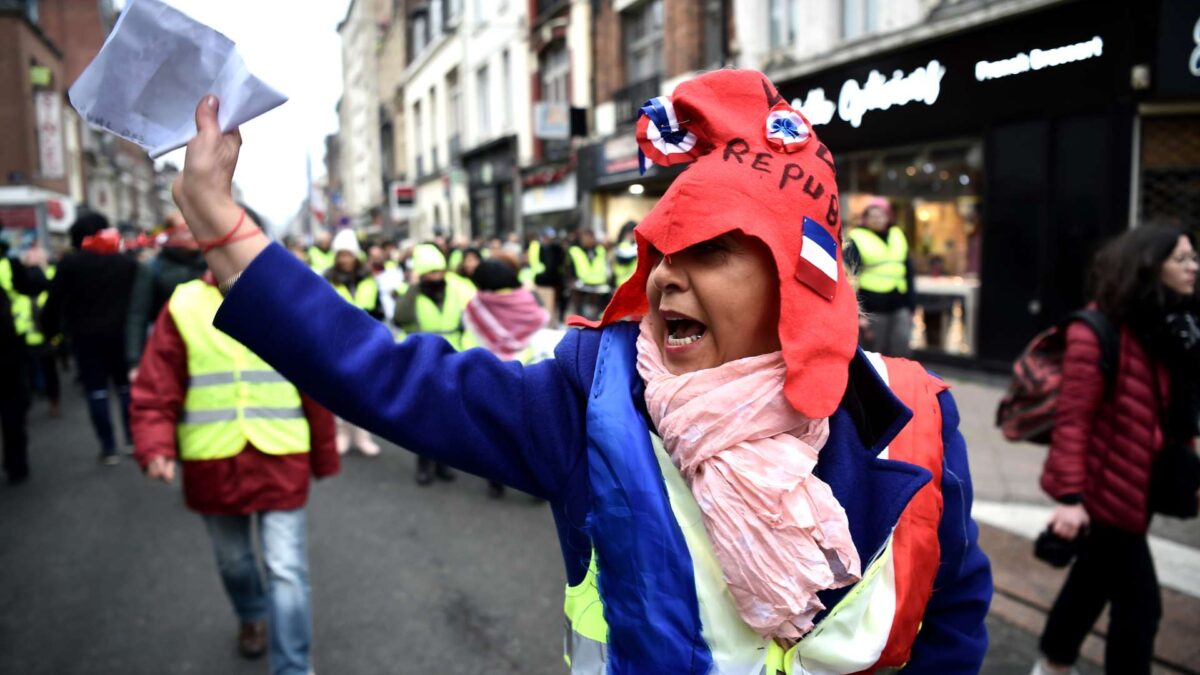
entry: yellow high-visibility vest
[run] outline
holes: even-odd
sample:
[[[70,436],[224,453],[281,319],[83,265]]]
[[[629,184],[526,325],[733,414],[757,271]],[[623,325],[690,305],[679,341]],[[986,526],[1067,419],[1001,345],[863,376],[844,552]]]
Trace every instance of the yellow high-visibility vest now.
[[[529,243],[527,251],[528,268],[531,272],[533,277],[541,274],[545,271],[545,267],[540,258],[541,248],[539,240],[535,239]]]
[[[441,308],[424,294],[418,296],[415,306],[417,325],[411,332],[431,333],[441,335],[457,350],[463,350],[463,333],[462,316],[467,305],[475,294],[475,287],[471,282],[455,274],[447,273],[445,277],[446,283],[444,299]]]
[[[40,315],[41,311],[44,307],[48,297],[48,290],[40,292],[36,300],[36,303],[30,302],[28,297],[24,296],[30,309],[30,317],[29,330],[26,336],[26,344],[30,346],[40,346],[45,342],[45,338],[39,327],[34,319],[35,315]],[[56,266],[50,265],[43,271],[47,279],[52,281],[56,274]],[[36,312],[32,311],[36,307]]]
[[[368,312],[373,311],[377,308],[379,292],[377,283],[373,277],[367,276],[358,283],[352,297],[346,285],[342,284],[334,284],[334,289],[347,301]]]
[[[908,245],[906,237],[900,228],[894,226],[889,229],[886,243],[878,234],[866,227],[857,227],[848,234],[855,245],[861,261],[861,268],[857,277],[857,287],[861,290],[876,293],[907,292],[906,263],[908,255]]]
[[[250,443],[265,454],[278,455],[306,453],[310,450],[310,432],[299,392],[294,386],[247,348],[211,325],[223,298],[217,288],[200,279],[178,285],[168,302],[169,312],[186,346],[189,378],[188,389],[177,430],[180,459],[187,461],[217,460],[236,456]]]
[[[595,246],[594,255],[590,259],[582,247],[576,246],[571,246],[568,252],[571,258],[574,267],[576,279],[587,286],[602,286],[607,284],[609,274],[608,267],[607,252],[604,246]]]
[[[15,330],[18,336],[26,336],[33,328],[33,320],[32,301],[30,297],[17,292],[13,283],[13,274],[12,263],[6,256],[0,259],[0,288],[8,295],[10,302],[10,309],[12,316]]]
[[[308,250],[309,265],[311,269],[318,273],[322,273],[333,267],[335,260],[337,254],[333,251],[322,251],[318,246],[311,246]]]

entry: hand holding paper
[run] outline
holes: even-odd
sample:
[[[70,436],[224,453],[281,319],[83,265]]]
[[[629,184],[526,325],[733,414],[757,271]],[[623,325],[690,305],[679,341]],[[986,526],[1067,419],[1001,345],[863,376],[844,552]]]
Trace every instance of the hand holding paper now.
[[[146,148],[153,159],[185,145],[198,132],[194,122],[195,106],[205,95],[214,94],[221,100],[218,122],[221,131],[229,131],[285,102],[287,98],[248,71],[232,40],[157,0],[131,0],[97,56],[68,92],[72,105],[87,122]]]

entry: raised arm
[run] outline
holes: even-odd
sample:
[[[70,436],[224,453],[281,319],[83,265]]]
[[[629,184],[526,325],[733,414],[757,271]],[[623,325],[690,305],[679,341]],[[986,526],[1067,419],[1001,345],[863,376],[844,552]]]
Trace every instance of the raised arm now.
[[[340,416],[416,452],[542,497],[553,498],[567,475],[586,450],[583,423],[584,391],[570,365],[554,360],[527,368],[500,361],[482,349],[457,354],[440,336],[413,336],[398,345],[384,325],[342,299],[326,282],[260,233],[241,240],[242,232],[205,253],[210,268],[225,288],[235,279],[214,324],[250,348],[305,393]],[[188,145],[185,165],[172,191],[200,245],[227,237],[242,212],[232,201],[230,186],[240,144],[238,132],[221,134],[216,124],[216,108],[209,97],[197,109],[198,136]]]

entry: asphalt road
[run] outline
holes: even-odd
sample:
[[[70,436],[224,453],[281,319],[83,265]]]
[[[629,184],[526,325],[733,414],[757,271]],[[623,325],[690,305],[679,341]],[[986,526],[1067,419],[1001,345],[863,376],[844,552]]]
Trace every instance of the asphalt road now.
[[[548,508],[514,492],[499,501],[488,498],[483,480],[462,474],[457,481],[419,489],[413,482],[414,457],[387,444],[379,458],[347,457],[340,475],[315,485],[309,507],[310,571],[314,597],[315,669],[321,675],[399,673],[559,675],[566,672],[562,659],[562,565]],[[106,469],[95,460],[98,450],[79,395],[68,386],[62,419],[49,419],[41,405],[30,414],[32,481],[18,487],[0,487],[0,673],[25,675],[124,674],[186,674],[239,675],[266,672],[265,662],[244,662],[235,653],[236,620],[221,588],[202,521],[184,508],[178,486],[147,482],[130,459]],[[983,672],[992,675],[1026,675],[1036,651],[1035,637],[993,618],[993,646]]]

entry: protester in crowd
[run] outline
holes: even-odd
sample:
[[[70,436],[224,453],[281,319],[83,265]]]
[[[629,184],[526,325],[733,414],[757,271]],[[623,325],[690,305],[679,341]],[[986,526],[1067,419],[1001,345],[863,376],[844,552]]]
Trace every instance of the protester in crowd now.
[[[188,508],[201,515],[211,538],[220,577],[239,622],[236,645],[243,656],[255,659],[267,652],[272,675],[309,675],[311,666],[311,611],[306,539],[306,510],[310,473],[321,479],[339,471],[339,457],[333,446],[333,416],[303,394],[249,350],[211,325],[222,298],[211,275],[179,285],[158,317],[133,385],[132,416],[138,463],[149,478],[172,482],[177,464],[182,468],[183,495]],[[257,530],[266,582],[264,588],[252,538],[252,527]]]
[[[56,266],[49,265],[44,249],[34,243],[20,258],[9,256],[8,243],[0,239],[0,287],[7,298],[13,326],[25,346],[9,356],[20,362],[27,372],[19,386],[24,389],[30,388],[49,399],[51,416],[60,416],[60,384],[55,360],[54,341],[47,341],[40,328],[42,315],[47,297],[48,281],[54,277]]]
[[[30,400],[27,377],[26,346],[24,337],[19,333],[13,313],[10,293],[0,293],[0,439],[2,443],[3,467],[8,484],[17,485],[27,480],[29,475],[28,455],[27,414]],[[0,258],[0,275],[4,275],[3,266],[8,259],[6,255]]]
[[[531,242],[527,252],[529,263],[534,272],[534,282],[538,296],[551,314],[551,327],[557,327],[562,321],[566,308],[564,289],[564,271],[566,255],[565,249],[558,240],[554,228],[547,227],[542,230],[539,238]]]
[[[846,250],[846,259],[850,269],[856,273],[856,284],[863,315],[860,321],[860,341],[865,349],[891,356],[906,357],[911,354],[912,315],[915,304],[915,290],[907,239],[902,229],[895,225],[891,204],[885,198],[873,198],[863,210],[859,225],[849,232],[850,242]]]
[[[110,386],[116,389],[126,445],[132,445],[128,420],[129,386],[125,334],[131,290],[137,273],[137,264],[133,259],[121,254],[119,240],[103,215],[90,213],[79,217],[69,230],[73,250],[65,255],[51,284],[43,316],[43,332],[50,338],[66,331],[78,365],[80,378],[88,398],[90,419],[101,446],[100,459],[109,467],[119,463],[109,403]]]
[[[134,379],[148,332],[155,322],[156,318],[177,285],[200,277],[206,269],[206,264],[193,237],[185,224],[181,213],[174,211],[167,217],[164,230],[165,240],[157,256],[139,266],[131,295],[125,332],[126,346],[126,358],[130,371],[130,380]]]
[[[628,221],[620,230],[617,246],[613,250],[611,264],[615,285],[620,286],[633,276],[637,266],[637,247],[634,232],[636,225],[635,221]]]
[[[530,346],[533,336],[548,324],[549,312],[541,306],[532,291],[521,287],[517,273],[515,260],[506,252],[480,263],[471,278],[478,291],[468,304],[463,315],[465,331],[463,348],[482,346],[502,360],[513,360],[527,365],[532,359],[533,352]],[[504,485],[498,481],[489,479],[489,495],[495,499],[504,495]]]
[[[1114,372],[1106,378],[1100,337],[1084,321],[1073,322],[1068,328],[1052,441],[1041,480],[1042,488],[1059,503],[1050,519],[1050,529],[1062,538],[1078,541],[1077,557],[1048,617],[1039,646],[1044,657],[1033,673],[1070,673],[1081,645],[1106,605],[1111,605],[1104,662],[1107,673],[1126,675],[1150,673],[1154,640],[1162,613],[1161,596],[1147,539],[1148,526],[1155,511],[1163,511],[1173,477],[1160,475],[1172,453],[1193,453],[1200,407],[1200,346],[1195,289],[1198,264],[1192,236],[1174,227],[1143,225],[1127,232],[1100,251],[1093,264],[1094,305],[1120,332]]]
[[[331,249],[334,256],[334,265],[324,273],[327,280],[342,298],[378,320],[383,320],[384,313],[380,300],[380,289],[370,269],[361,259],[361,249],[353,230],[343,229],[334,237]],[[338,417],[336,439],[337,452],[344,455],[352,446],[367,456],[377,456],[381,450],[368,431]]]
[[[395,256],[389,253],[385,244],[370,246],[368,252],[368,262],[370,266],[379,291],[379,305],[383,315],[382,319],[387,325],[392,326],[395,313],[396,296],[407,292],[407,286],[405,274]],[[395,245],[393,241],[390,247],[395,254]]]
[[[462,280],[470,280],[478,266],[484,259],[481,249],[472,246],[460,250],[460,255],[458,264],[449,268],[453,272]]]
[[[589,319],[596,319],[605,306],[611,293],[610,281],[611,277],[607,251],[604,246],[597,243],[595,233],[586,228],[582,228],[576,233],[577,241],[567,249],[568,273],[572,312]]]
[[[421,244],[414,248],[411,263],[411,274],[416,281],[397,302],[395,324],[409,334],[418,333],[438,335],[445,339],[455,351],[463,349],[463,313],[475,293],[474,285],[455,274],[446,272],[446,259],[434,244]],[[414,480],[421,486],[430,485],[435,477],[445,481],[453,480],[454,475],[447,465],[422,456],[418,458],[418,465]]]
[[[436,336],[413,335],[400,343],[312,279],[285,251],[256,236],[214,249],[209,263],[230,290],[214,322],[341,413],[415,451],[550,500],[567,569],[568,661],[578,671],[676,672],[851,672],[906,668],[915,673],[978,673],[987,643],[984,621],[992,589],[988,561],[977,545],[965,444],[957,430],[958,415],[946,385],[911,361],[863,355],[856,350],[858,303],[842,270],[841,229],[833,158],[808,124],[758,72],[724,69],[699,76],[646,106],[637,144],[650,162],[692,162],[638,227],[639,267],[592,329],[569,331],[551,360],[524,367],[481,350],[458,351]],[[217,127],[214,98],[197,106],[198,129],[174,193],[200,239],[223,237],[239,216],[228,194],[240,141]],[[309,319],[324,314],[338,326],[338,341]],[[776,172],[767,181],[752,163]],[[695,139],[681,148],[666,137]]]
[[[313,245],[308,248],[307,255],[310,268],[319,274],[323,274],[328,269],[333,266],[335,255],[331,249],[333,237],[327,229],[320,229],[315,235]]]

